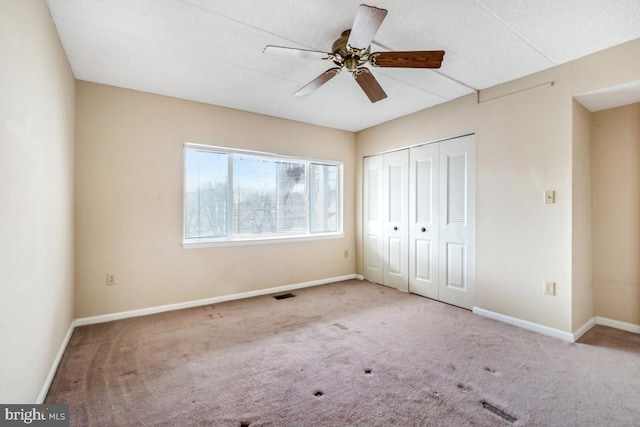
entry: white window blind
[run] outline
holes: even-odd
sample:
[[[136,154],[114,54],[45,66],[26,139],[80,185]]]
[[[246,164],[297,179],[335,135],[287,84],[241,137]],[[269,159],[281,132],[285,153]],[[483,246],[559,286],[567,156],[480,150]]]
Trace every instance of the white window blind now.
[[[264,235],[281,233],[286,234],[307,231],[307,200],[305,174],[305,163],[294,161],[286,161],[243,155],[233,155],[233,235],[238,236]]]
[[[342,232],[341,179],[342,164],[338,162],[298,159],[268,154],[186,145],[185,150],[185,180],[184,237],[185,243],[208,242],[313,236]]]
[[[228,154],[191,149],[186,151],[185,198],[185,239],[200,238],[219,238],[227,235],[228,193]]]

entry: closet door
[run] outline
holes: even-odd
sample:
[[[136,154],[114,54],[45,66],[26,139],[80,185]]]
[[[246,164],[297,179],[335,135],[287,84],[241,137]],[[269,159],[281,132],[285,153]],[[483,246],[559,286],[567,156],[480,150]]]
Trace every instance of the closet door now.
[[[402,291],[408,291],[408,198],[409,191],[408,183],[409,149],[383,154],[384,204],[383,222],[384,244],[383,250],[384,256],[384,284]]]
[[[409,207],[409,291],[424,296],[435,299],[439,298],[438,279],[438,266],[439,200],[438,196],[439,180],[439,144],[436,143],[410,148]]]
[[[364,173],[363,180],[364,196],[363,200],[364,232],[363,240],[364,246],[364,278],[372,282],[381,284],[384,283],[384,269],[383,254],[384,250],[383,223],[383,156],[379,155],[365,158],[363,167]]]
[[[475,151],[474,136],[473,135],[440,142],[440,209],[439,246],[439,300],[464,308],[471,309],[475,302]]]

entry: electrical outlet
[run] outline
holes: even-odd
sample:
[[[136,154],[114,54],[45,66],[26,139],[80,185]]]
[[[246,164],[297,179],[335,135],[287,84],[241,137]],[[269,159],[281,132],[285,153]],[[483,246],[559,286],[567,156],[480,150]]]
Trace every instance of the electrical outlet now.
[[[112,286],[116,285],[115,276],[112,274],[107,273],[107,286]]]
[[[556,282],[550,281],[545,281],[543,285],[543,290],[544,294],[554,296],[556,295]]]

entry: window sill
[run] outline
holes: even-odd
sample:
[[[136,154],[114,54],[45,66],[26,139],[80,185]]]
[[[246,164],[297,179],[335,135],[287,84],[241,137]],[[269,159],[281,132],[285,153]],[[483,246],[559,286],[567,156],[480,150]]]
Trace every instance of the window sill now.
[[[189,241],[183,241],[182,244],[183,248],[187,249],[208,248],[214,247],[237,246],[251,245],[272,244],[311,241],[333,239],[340,239],[345,237],[344,233],[323,233],[325,234],[320,234],[297,236],[285,236],[258,238],[253,238],[229,240],[198,240],[194,239]]]

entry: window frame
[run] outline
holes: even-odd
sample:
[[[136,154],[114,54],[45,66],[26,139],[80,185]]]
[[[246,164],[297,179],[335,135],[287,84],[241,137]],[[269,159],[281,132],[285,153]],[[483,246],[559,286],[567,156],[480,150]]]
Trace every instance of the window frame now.
[[[343,221],[344,217],[344,161],[291,156],[267,152],[208,145],[191,143],[184,143],[183,148],[183,197],[182,216],[183,220],[182,229],[182,247],[189,248],[265,244],[332,239],[344,237]],[[234,183],[233,170],[233,154],[254,156],[267,159],[292,161],[305,163],[305,182],[306,194],[307,228],[306,233],[267,235],[263,237],[258,235],[248,236],[233,236],[233,205],[234,201],[233,188]],[[186,238],[187,212],[187,150],[197,150],[228,155],[227,212],[227,235],[223,237]],[[336,166],[338,170],[337,200],[339,205],[337,209],[337,231],[312,233],[310,225],[310,164],[329,166]]]

